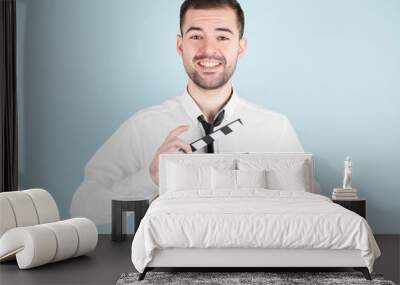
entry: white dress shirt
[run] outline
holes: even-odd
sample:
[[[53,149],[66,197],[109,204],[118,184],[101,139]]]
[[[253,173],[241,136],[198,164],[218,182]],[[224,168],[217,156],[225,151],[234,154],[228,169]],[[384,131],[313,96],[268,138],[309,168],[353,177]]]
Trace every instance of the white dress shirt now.
[[[186,90],[184,94],[168,100],[159,105],[149,107],[137,112],[121,125],[119,129],[106,141],[89,161],[85,167],[84,180],[73,197],[70,212],[72,217],[83,216],[90,218],[97,224],[106,224],[111,222],[111,199],[118,196],[128,196],[149,197],[158,192],[158,186],[152,181],[149,170],[150,165],[157,150],[164,141],[169,132],[180,125],[189,125],[189,129],[178,137],[185,141],[191,143],[205,135],[203,127],[196,117],[203,114],[199,107]],[[269,110],[239,97],[234,91],[231,97],[219,112],[225,109],[225,115],[223,121],[216,129],[239,118],[243,123],[243,128],[238,132],[233,132],[214,143],[214,153],[233,152],[304,152],[295,132],[286,116]],[[206,152],[206,147],[197,151],[202,153]]]

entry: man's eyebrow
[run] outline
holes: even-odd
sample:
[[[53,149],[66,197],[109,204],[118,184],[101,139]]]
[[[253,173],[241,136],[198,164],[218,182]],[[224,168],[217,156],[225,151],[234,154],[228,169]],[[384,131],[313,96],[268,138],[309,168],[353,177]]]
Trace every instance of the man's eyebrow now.
[[[199,27],[192,27],[194,26],[190,27],[191,28],[187,29],[185,33],[187,33],[193,30],[196,31],[204,31]]]
[[[230,33],[233,35],[235,33],[231,32],[233,31],[227,28],[217,28],[214,30],[218,31],[222,31]]]

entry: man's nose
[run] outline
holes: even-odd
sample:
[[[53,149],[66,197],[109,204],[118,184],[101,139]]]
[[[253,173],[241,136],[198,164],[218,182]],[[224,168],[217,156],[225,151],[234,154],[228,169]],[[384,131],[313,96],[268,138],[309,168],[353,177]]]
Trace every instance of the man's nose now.
[[[217,41],[211,38],[205,38],[205,40],[203,42],[202,50],[207,54],[213,53],[214,52],[218,50],[217,43]]]

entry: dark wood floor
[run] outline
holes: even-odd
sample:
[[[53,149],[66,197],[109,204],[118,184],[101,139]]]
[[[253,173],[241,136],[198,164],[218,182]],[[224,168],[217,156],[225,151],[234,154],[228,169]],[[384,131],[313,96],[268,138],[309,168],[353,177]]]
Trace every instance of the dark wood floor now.
[[[100,235],[98,245],[95,251],[88,255],[27,270],[19,270],[17,266],[16,262],[11,262],[0,264],[0,285],[17,284],[115,284],[121,274],[125,272],[135,271],[130,259],[131,237],[126,241],[119,243],[112,242],[109,235]],[[374,272],[380,273],[384,274],[385,278],[393,281],[399,284],[400,274],[400,235],[375,235],[376,239],[382,252],[382,256],[375,262]]]

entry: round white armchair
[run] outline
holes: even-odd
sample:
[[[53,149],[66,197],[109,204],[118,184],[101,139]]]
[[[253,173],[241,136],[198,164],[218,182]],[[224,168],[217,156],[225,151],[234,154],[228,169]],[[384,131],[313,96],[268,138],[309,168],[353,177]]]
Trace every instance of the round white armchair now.
[[[90,220],[86,218],[76,218],[60,221],[59,211],[55,202],[50,193],[43,189],[28,189],[30,190],[6,192],[0,193],[0,262],[16,259],[20,269],[26,269],[82,255],[94,250],[97,244],[98,236],[97,229],[94,223]]]

